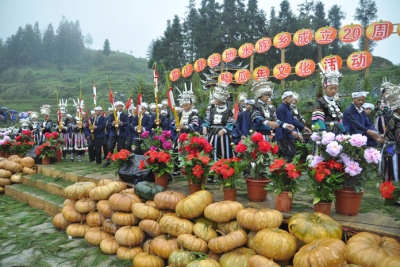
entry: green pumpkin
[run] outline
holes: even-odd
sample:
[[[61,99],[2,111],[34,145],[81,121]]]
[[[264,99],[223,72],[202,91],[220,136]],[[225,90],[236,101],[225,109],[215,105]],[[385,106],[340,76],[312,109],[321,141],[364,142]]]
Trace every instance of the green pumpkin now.
[[[175,250],[171,253],[168,259],[168,265],[172,267],[186,267],[188,264],[196,259],[196,255],[190,252],[191,251],[184,250],[181,248],[182,249]]]
[[[209,258],[204,258],[206,259],[199,259],[192,262],[187,265],[187,267],[200,267],[204,266],[211,267],[221,267],[221,266],[218,262],[214,260]]]
[[[143,199],[150,200],[154,200],[154,197],[157,193],[165,191],[164,187],[157,185],[157,184],[145,181],[141,182],[140,182],[135,186],[134,191],[136,195]]]

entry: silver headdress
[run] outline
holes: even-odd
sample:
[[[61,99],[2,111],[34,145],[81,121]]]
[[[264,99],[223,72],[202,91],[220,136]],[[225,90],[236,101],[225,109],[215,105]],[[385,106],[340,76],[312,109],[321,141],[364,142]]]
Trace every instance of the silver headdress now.
[[[261,78],[258,80],[253,82],[251,90],[254,94],[255,98],[257,99],[263,95],[266,94],[271,94],[272,97],[273,93],[274,87],[272,82],[265,78]]]
[[[32,119],[36,118],[37,120],[38,118],[38,113],[36,112],[31,112],[30,117]]]
[[[192,90],[192,84],[191,82],[190,89],[191,90],[187,90],[187,88],[186,83],[184,84],[185,90],[181,92],[177,87],[175,87],[176,89],[179,93],[178,100],[181,106],[182,105],[186,103],[193,104],[195,103],[195,96],[193,91]]]
[[[40,109],[41,114],[43,115],[47,115],[49,116],[51,112],[49,108],[52,106],[48,105],[43,105]]]
[[[84,109],[84,102],[83,98],[80,102],[79,98],[78,98],[76,103],[75,99],[73,99],[74,104],[73,105],[77,110],[78,111],[83,111]]]
[[[239,94],[238,99],[239,103],[241,101],[246,101],[247,97],[248,97],[247,93],[243,92],[242,92],[240,93]]]
[[[394,111],[400,108],[400,86],[392,85],[386,89],[387,95],[385,101],[386,99],[386,104],[390,106],[390,108]]]
[[[209,103],[210,105],[214,104],[214,98],[211,91],[209,93]]]
[[[318,63],[319,66],[321,71],[320,76],[321,74],[322,83],[324,87],[326,87],[330,85],[339,85],[339,78],[343,76],[342,75],[338,70],[334,70],[332,71],[329,66],[330,65],[326,65],[327,67],[327,69],[325,71],[322,67],[320,63]]]
[[[29,127],[30,123],[30,120],[27,118],[22,119],[20,120],[21,126],[22,127],[26,127],[23,129],[27,129],[25,128]]]
[[[60,98],[58,106],[60,110],[61,113],[67,113],[67,109],[66,111],[67,105],[67,100],[63,101],[65,100],[61,99]]]
[[[390,81],[389,82],[385,76],[383,79],[383,81],[381,87],[381,92],[383,92],[390,88],[390,87],[394,86]]]
[[[299,100],[299,94],[295,92],[293,92],[292,99],[293,101],[293,99],[298,100]]]
[[[224,82],[219,82],[215,88],[214,86],[213,98],[220,101],[225,103],[230,96],[230,94],[227,90],[228,84]]]

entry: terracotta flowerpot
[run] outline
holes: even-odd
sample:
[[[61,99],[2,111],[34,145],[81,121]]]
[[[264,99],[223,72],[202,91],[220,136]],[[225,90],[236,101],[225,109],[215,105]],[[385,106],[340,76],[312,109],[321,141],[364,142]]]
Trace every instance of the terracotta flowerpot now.
[[[228,188],[223,188],[224,200],[227,200],[236,201],[236,198],[237,188],[232,189]]]
[[[158,174],[156,173],[154,174],[155,180],[155,184],[162,186],[166,189],[167,189],[168,181],[168,177],[169,179],[168,173],[163,174],[162,176],[158,176]]]
[[[264,201],[266,198],[267,194],[267,190],[264,190],[267,184],[271,182],[271,180],[269,179],[259,179],[259,180],[252,178],[247,178],[246,180],[248,197],[250,201],[259,202]]]
[[[62,154],[56,154],[56,160],[57,162],[61,162]]]
[[[189,187],[190,194],[194,194],[196,192],[201,190],[202,185],[200,184],[190,184],[188,185]]]
[[[345,215],[353,216],[358,214],[359,212],[362,197],[365,190],[359,193],[354,192],[356,191],[348,190],[335,190],[334,192],[336,197],[335,206],[336,213],[340,214]]]
[[[321,201],[315,204],[314,205],[314,211],[322,213],[326,215],[330,215],[332,202],[323,202]]]
[[[50,163],[50,157],[46,156],[43,158],[42,159],[42,165],[49,165]]]
[[[203,175],[201,178],[201,184],[204,185],[206,184],[206,176]],[[188,178],[188,185],[191,184],[192,184],[192,179],[190,178]]]
[[[282,192],[276,196],[276,210],[283,212],[290,212],[292,208],[292,207],[293,194],[290,192],[283,191],[285,192]],[[292,194],[292,198],[289,197],[290,194]]]
[[[0,151],[0,157],[5,157],[5,152],[4,151]]]
[[[4,157],[7,158],[9,157],[9,152],[4,152]]]

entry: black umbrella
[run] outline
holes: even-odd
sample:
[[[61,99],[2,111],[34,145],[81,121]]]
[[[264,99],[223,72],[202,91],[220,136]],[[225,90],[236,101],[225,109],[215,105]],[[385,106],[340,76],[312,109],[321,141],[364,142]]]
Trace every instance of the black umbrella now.
[[[17,113],[19,112],[15,110],[11,110],[8,112],[13,113]]]

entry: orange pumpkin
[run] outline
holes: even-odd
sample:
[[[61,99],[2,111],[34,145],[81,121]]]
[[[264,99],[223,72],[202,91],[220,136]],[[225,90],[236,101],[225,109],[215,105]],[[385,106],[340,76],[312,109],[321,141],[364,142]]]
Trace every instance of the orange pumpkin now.
[[[66,230],[67,235],[73,237],[84,237],[86,233],[90,228],[91,227],[86,224],[81,224],[73,223],[68,226]]]
[[[135,217],[132,213],[120,212],[114,212],[111,217],[112,221],[118,225],[122,225],[127,226],[132,225],[136,225],[139,223],[139,219]]]
[[[177,81],[179,79],[180,75],[180,70],[181,69],[177,68],[173,70],[172,70],[169,75],[170,80],[173,82]]]
[[[100,227],[93,227],[86,232],[84,237],[86,241],[90,244],[94,246],[100,246],[100,243],[106,238],[112,237],[111,236],[111,235],[102,230]]]
[[[259,79],[264,78],[268,78],[270,71],[268,67],[264,66],[260,66],[256,68],[255,68],[252,75],[254,80],[258,81]]]
[[[389,237],[381,237],[375,234],[364,232],[360,232],[349,239],[347,243],[347,260],[349,263],[358,264],[362,266],[386,266],[381,264],[384,259],[391,256],[400,256],[400,243],[394,239]]]
[[[226,252],[242,246],[247,243],[247,234],[242,230],[237,230],[225,235],[212,239],[208,242],[208,246],[211,251],[218,254]]]
[[[134,203],[131,208],[132,212],[134,216],[140,219],[144,219],[157,220],[160,218],[160,212],[155,208],[144,203]]]
[[[193,251],[205,253],[208,251],[208,247],[207,242],[202,239],[189,234],[182,234],[177,238],[178,243],[182,245],[182,247],[190,251]]]
[[[131,212],[132,208],[132,205],[136,203],[141,203],[140,199],[137,195],[124,193],[123,194],[119,193],[114,194],[109,197],[108,201],[109,203],[111,208],[115,211]]]
[[[363,28],[360,24],[350,24],[342,27],[339,31],[338,37],[341,42],[347,43],[354,42],[358,40],[362,37],[364,29]]]
[[[337,33],[336,29],[334,27],[328,26],[330,27],[322,27],[317,30],[315,34],[315,41],[319,44],[324,45],[332,43],[335,40]]]
[[[160,235],[153,239],[150,244],[150,252],[154,255],[156,255],[165,259],[168,259],[170,254],[175,250],[179,249],[179,247],[178,242],[176,238],[168,235]]]
[[[275,48],[280,49],[282,49],[286,47],[290,44],[292,38],[290,33],[288,32],[284,32],[276,34],[273,40],[273,45],[274,43]]]
[[[219,261],[222,267],[239,266],[247,266],[249,259],[257,253],[253,250],[248,248],[242,247],[243,248],[238,248],[228,252],[222,255]]]
[[[133,260],[133,265],[136,267],[150,267],[148,266],[155,267],[163,267],[165,266],[164,261],[163,259],[157,256],[149,254],[148,252],[141,252],[136,255]]]
[[[93,200],[86,198],[78,200],[75,204],[75,208],[78,212],[83,213],[88,213],[94,210],[95,210],[96,206],[96,202],[93,201]]]
[[[98,200],[96,207],[97,209],[103,217],[107,218],[111,218],[112,215],[114,211],[112,210],[110,205],[108,201],[109,200],[100,200],[99,202]]]
[[[103,239],[100,244],[100,248],[103,253],[110,255],[114,255],[117,253],[119,246],[118,242],[116,242],[115,238],[111,237],[109,237],[104,239]]]
[[[341,266],[346,263],[346,246],[344,242],[340,240],[332,238],[320,238],[322,239],[317,239],[308,244],[304,246],[295,254],[293,262],[294,266],[315,266],[324,267],[337,266]]]
[[[284,79],[288,77],[290,75],[291,71],[291,65],[288,63],[281,63],[276,65],[273,70],[273,74],[276,79]]]
[[[115,239],[120,245],[129,247],[138,245],[139,244],[143,242],[145,235],[139,228],[140,227],[132,226],[124,226],[117,230],[115,234]]]
[[[247,58],[254,54],[254,45],[251,43],[246,43],[242,45],[241,45],[239,49],[238,50],[238,54],[240,58]]]
[[[265,209],[261,209],[258,205],[253,204],[252,207],[240,210],[237,214],[237,220],[240,225],[244,228],[248,229],[252,231],[258,231],[267,228],[275,228],[281,225],[283,221],[283,217],[282,213],[276,210]]]
[[[220,64],[221,59],[221,55],[219,53],[215,53],[211,55],[210,55],[207,60],[207,64],[210,68],[214,68]]]
[[[187,196],[182,193],[173,191],[163,191],[165,192],[160,192],[155,195],[154,200],[155,203],[158,209],[168,210],[172,210],[175,211],[176,206],[179,202]]]
[[[193,224],[190,220],[180,218],[175,215],[166,215],[160,219],[159,224],[162,232],[165,233],[169,234],[173,236],[178,236],[182,234],[192,234],[193,230]]]
[[[145,220],[140,221],[139,226],[140,229],[144,232],[153,237],[156,237],[161,235],[162,233],[159,223],[156,221],[147,219],[143,219]]]
[[[103,224],[105,220],[105,218],[97,211],[93,211],[89,213],[88,213],[86,217],[86,221],[89,226],[92,227],[101,227]]]
[[[246,69],[240,69],[236,71],[234,76],[235,80],[235,82],[239,84],[243,84],[247,82],[250,78],[250,71]]]
[[[207,64],[206,60],[203,58],[199,58],[201,59],[196,60],[194,64],[194,71],[198,72],[196,73],[203,71]]]
[[[74,185],[69,186],[64,189],[64,194],[66,197],[67,198],[74,200],[78,200],[83,198],[87,198],[89,197],[89,193],[92,189],[96,187],[96,184],[92,182],[80,182],[76,183],[72,184]]]
[[[236,216],[239,211],[244,209],[244,207],[241,203],[234,201],[221,201],[219,202],[213,203],[207,206],[204,211],[204,216],[208,219],[218,223],[228,222],[236,218]]]
[[[86,219],[86,214],[79,213],[75,208],[75,205],[71,204],[69,204],[62,209],[62,214],[65,219],[69,222],[72,223],[85,221]]]
[[[233,61],[236,58],[237,54],[237,50],[234,48],[229,48],[225,50],[224,51],[222,54],[222,61],[227,62],[225,63]]]
[[[255,45],[255,51],[260,54],[267,52],[270,48],[272,43],[271,39],[269,37],[265,37],[258,40]]]
[[[328,65],[331,70],[340,70],[342,66],[343,62],[341,57],[337,55],[331,55],[324,57],[320,62],[320,63],[324,70],[328,68]]]
[[[71,223],[66,220],[63,216],[62,213],[59,213],[53,217],[52,223],[55,228],[61,231],[66,229]]]
[[[268,259],[260,255],[255,255],[251,257],[250,257],[248,261],[248,267],[280,267],[280,265],[271,260]]]
[[[122,246],[119,246],[118,250],[117,248],[117,256],[119,259],[128,260],[133,260],[136,255],[142,252],[143,252],[142,248],[137,246],[137,247],[130,248]]]
[[[233,78],[233,76],[231,72],[226,71],[222,73],[218,76],[218,80],[219,84],[221,82],[227,83],[225,84],[230,84],[232,82]]]
[[[192,64],[188,64],[183,67],[182,68],[182,75],[185,79],[186,78],[190,77],[193,72],[193,68]]]

